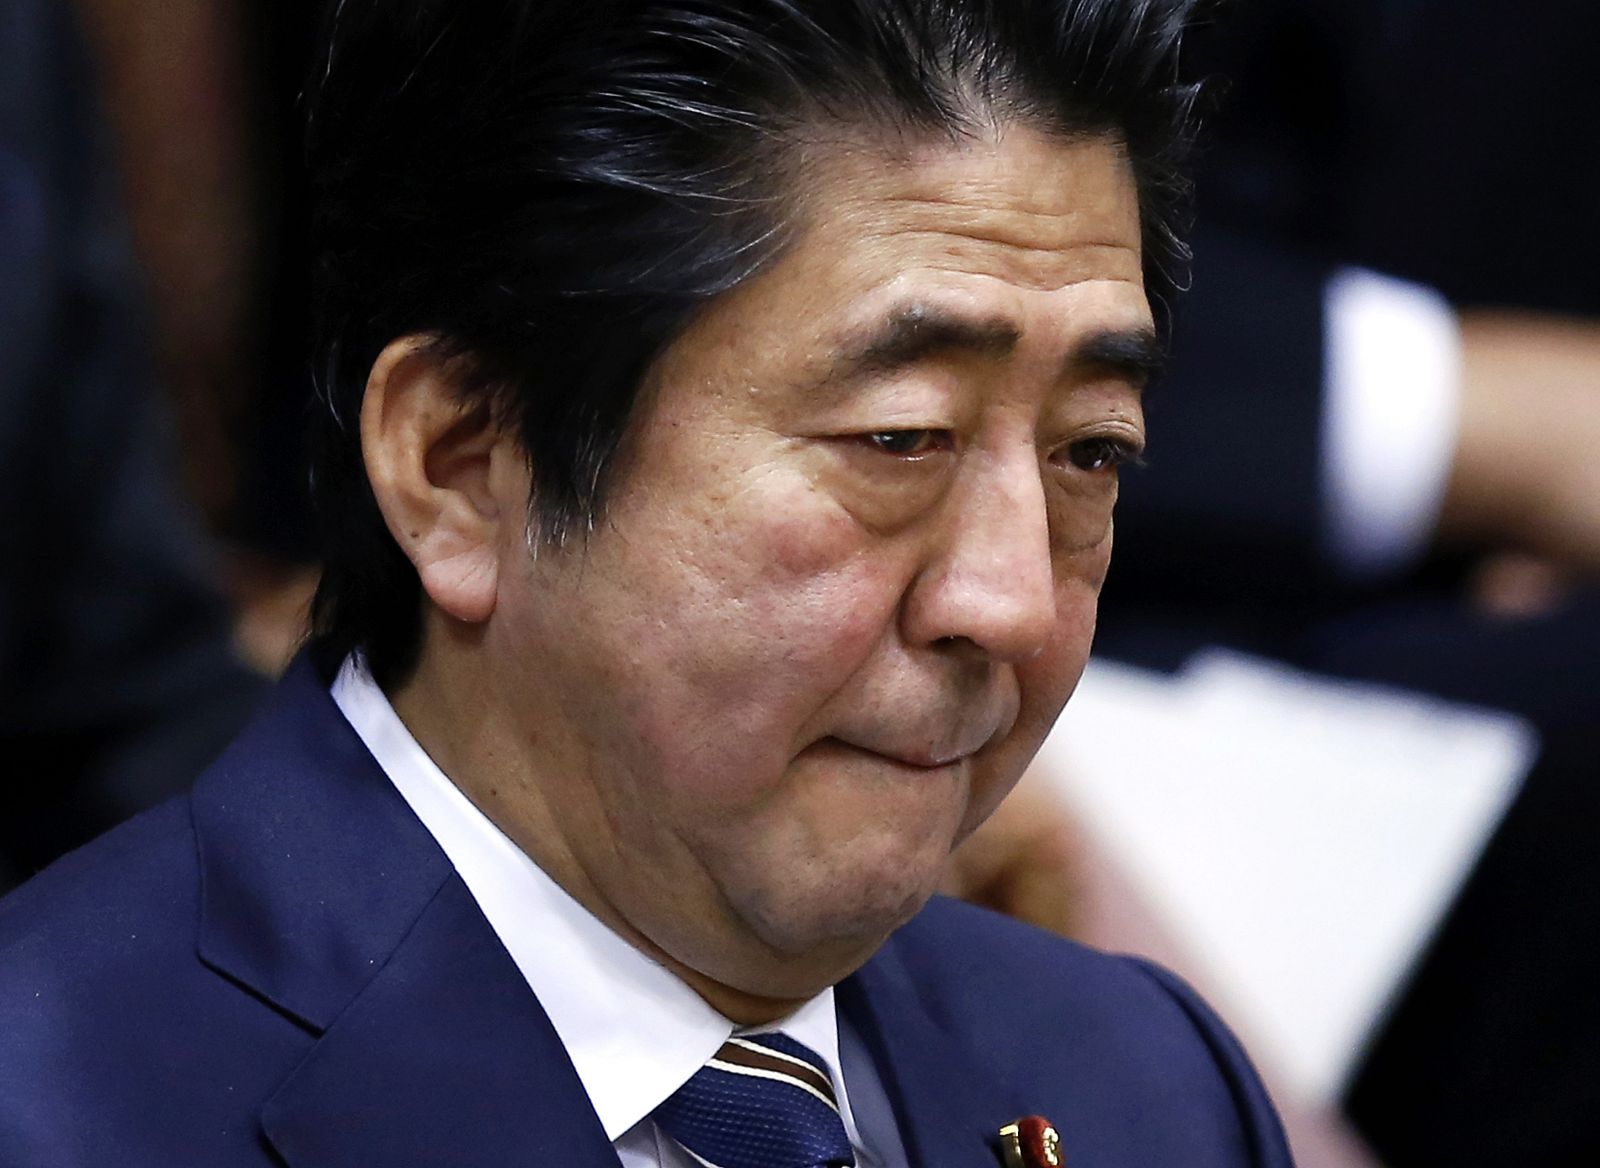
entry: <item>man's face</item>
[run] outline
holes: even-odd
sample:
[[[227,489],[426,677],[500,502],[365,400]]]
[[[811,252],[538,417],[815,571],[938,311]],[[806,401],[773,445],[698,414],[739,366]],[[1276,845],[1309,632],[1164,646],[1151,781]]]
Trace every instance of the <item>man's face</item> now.
[[[887,153],[862,145],[829,148],[808,169],[800,235],[779,262],[707,308],[654,366],[623,452],[606,519],[584,545],[552,552],[507,538],[494,614],[482,643],[493,700],[511,713],[526,781],[490,797],[490,812],[541,862],[579,877],[604,910],[681,965],[745,993],[805,996],[852,969],[929,897],[952,846],[986,817],[1027,765],[1084,668],[1110,549],[1117,459],[1143,445],[1138,372],[1151,353],[1133,178],[1119,150],[1103,142],[1071,143],[1012,125],[994,139]],[[519,807],[538,803],[540,827],[518,831]]]

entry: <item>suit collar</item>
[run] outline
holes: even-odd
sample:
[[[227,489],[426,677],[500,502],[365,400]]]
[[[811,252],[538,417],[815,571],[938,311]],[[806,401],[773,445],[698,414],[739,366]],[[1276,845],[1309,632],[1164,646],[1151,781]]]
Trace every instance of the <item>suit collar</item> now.
[[[199,953],[205,963],[300,1021],[321,1037],[261,1112],[263,1127],[278,1152],[293,1168],[327,1168],[354,1163],[450,1164],[455,1168],[566,1164],[616,1168],[617,1159],[552,1026],[458,875],[333,704],[325,681],[304,656],[290,670],[259,717],[195,786],[192,803],[202,878]]]
[[[292,1168],[339,1168],[360,1162],[392,1166],[449,1164],[454,1168],[542,1168],[557,1164],[583,1168],[618,1168],[619,1161],[551,1024],[458,877],[452,875],[433,897],[385,967],[337,1020],[262,1111],[263,1127],[276,1150]]]
[[[894,936],[858,973],[837,987],[838,1004],[866,1044],[890,1101],[912,1168],[997,1168],[999,1128],[1029,1111],[986,1054],[959,1040],[920,993],[915,976],[903,958]]]
[[[300,656],[257,718],[197,783],[191,797],[201,879],[201,915],[197,950],[203,961],[318,1031],[325,1028],[381,968],[451,872],[448,862],[343,719],[308,656]]]

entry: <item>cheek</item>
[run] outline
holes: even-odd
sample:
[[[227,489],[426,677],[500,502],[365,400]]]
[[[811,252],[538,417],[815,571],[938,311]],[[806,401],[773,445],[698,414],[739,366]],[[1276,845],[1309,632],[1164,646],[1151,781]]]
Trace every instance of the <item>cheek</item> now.
[[[902,585],[891,564],[866,553],[858,527],[803,488],[797,492],[734,496],[720,509],[658,531],[649,554],[626,565],[626,574],[642,583],[624,640],[637,664],[636,677],[650,676],[651,685],[638,688],[631,708],[647,741],[698,744],[695,783],[743,783],[760,788],[759,772],[777,773],[803,745],[809,722],[873,652],[894,620]]]
[[[841,658],[848,660],[869,649],[881,633],[898,600],[897,576],[881,556],[870,555],[861,529],[820,493],[803,488],[748,497],[716,518],[703,545],[687,549],[682,561],[687,573],[686,590],[719,606],[718,616],[744,635],[743,649],[766,661],[780,659],[798,666],[812,666]]]
[[[1097,592],[1106,574],[1112,547],[1114,527],[1113,518],[1117,492],[1115,482],[1090,484],[1070,491],[1063,491],[1050,497],[1049,523],[1053,543],[1057,550],[1057,578],[1087,580]]]
[[[1008,750],[1015,749],[1019,757],[1014,760],[1018,776],[1048,734],[1079,681],[1089,657],[1094,634],[1098,583],[1081,577],[1063,588],[1059,603],[1060,618],[1049,642],[1037,656],[1017,665],[1017,680],[1021,698],[1017,723],[1005,744]]]

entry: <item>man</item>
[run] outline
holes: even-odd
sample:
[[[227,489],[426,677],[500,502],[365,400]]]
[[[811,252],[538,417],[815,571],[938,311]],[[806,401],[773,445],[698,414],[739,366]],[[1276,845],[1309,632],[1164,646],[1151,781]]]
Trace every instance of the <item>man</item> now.
[[[833,1165],[997,1165],[1012,1120],[1048,1116],[1069,1163],[1145,1165],[1286,1165],[1277,1122],[1245,1058],[1204,1006],[1168,976],[931,897],[952,846],[983,820],[1021,773],[1083,668],[1109,553],[1117,467],[1143,446],[1139,390],[1158,353],[1146,288],[1167,252],[1188,93],[1172,81],[1183,5],[920,0],[411,4],[344,0],[332,12],[310,117],[323,230],[326,419],[316,475],[330,530],[312,654],[193,793],[68,858],[6,905],[0,925],[0,1160],[7,1163]]]

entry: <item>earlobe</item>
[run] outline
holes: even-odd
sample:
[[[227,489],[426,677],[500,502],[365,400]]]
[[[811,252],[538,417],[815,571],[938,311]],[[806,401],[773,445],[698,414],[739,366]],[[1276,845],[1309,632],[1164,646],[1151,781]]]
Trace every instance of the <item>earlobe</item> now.
[[[412,336],[391,341],[373,364],[363,402],[360,425],[363,456],[374,495],[393,538],[415,567],[428,598],[448,616],[471,624],[487,621],[495,609],[505,506],[495,465],[506,457],[511,439],[501,432],[485,402],[462,403],[452,362],[433,352],[429,338]]]

